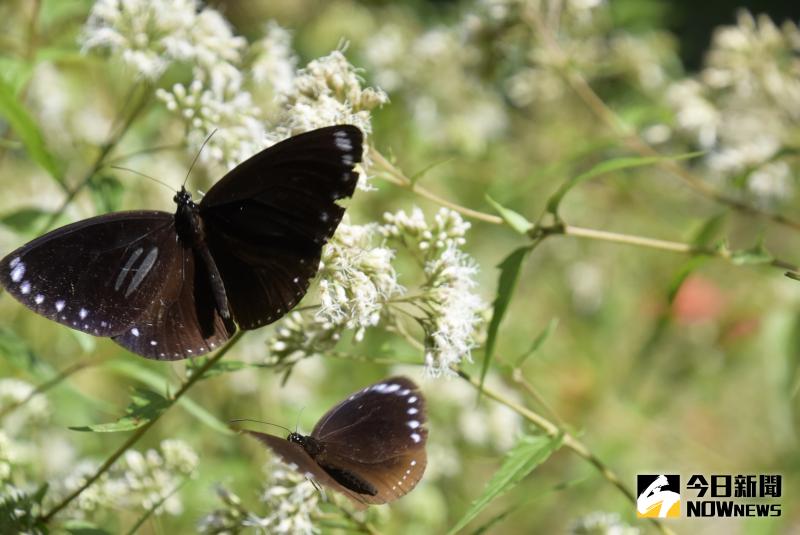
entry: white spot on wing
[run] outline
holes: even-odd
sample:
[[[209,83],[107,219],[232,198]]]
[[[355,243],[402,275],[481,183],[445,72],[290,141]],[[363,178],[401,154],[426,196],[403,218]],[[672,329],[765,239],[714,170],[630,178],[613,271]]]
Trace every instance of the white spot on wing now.
[[[57,300],[55,303],[55,307],[58,312],[60,312],[64,309],[65,305],[65,301],[63,300]]]
[[[36,304],[40,304],[44,302],[45,299],[43,295],[41,294],[37,294],[34,299],[34,300]]]
[[[398,395],[403,396],[410,394],[410,389],[404,389],[400,391],[399,390]]]
[[[385,390],[384,392],[388,394],[399,390],[400,389],[400,385],[396,384],[390,384]]]
[[[82,308],[79,311],[79,315],[81,319],[85,319],[88,315],[88,311],[86,309]]]
[[[353,150],[353,146],[352,142],[344,131],[338,131],[334,133],[334,141],[337,148],[343,151],[347,151],[348,152]]]
[[[16,257],[10,261],[9,264],[10,268],[14,269],[13,268],[21,261],[20,257]]]
[[[151,346],[156,346],[157,344],[158,343],[154,340],[151,340],[150,343]]]
[[[416,402],[418,398],[415,396],[410,396],[407,401],[411,404]]]
[[[412,420],[406,423],[411,429],[415,429],[419,427],[420,426],[420,422],[416,420]]]
[[[29,282],[25,280],[20,286],[20,290],[22,294],[27,294],[31,291],[31,286]]]
[[[409,410],[408,408],[407,414],[412,415],[413,415],[417,414],[418,410],[419,409],[414,408],[410,408]]]
[[[22,279],[25,273],[26,269],[24,263],[20,261],[12,269],[10,273],[11,280],[16,283],[19,283]]]
[[[133,336],[138,337],[140,334],[140,330],[139,332],[138,328],[134,327],[130,331]]]
[[[417,461],[416,460],[412,460],[410,464],[411,466],[415,466],[417,463]]]
[[[412,433],[410,436],[410,437],[415,443],[419,443],[421,440],[421,436],[417,433]]]

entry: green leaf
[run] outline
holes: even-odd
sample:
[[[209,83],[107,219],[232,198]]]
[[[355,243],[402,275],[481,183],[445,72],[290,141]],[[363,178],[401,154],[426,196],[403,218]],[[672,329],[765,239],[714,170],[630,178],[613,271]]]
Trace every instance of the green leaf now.
[[[110,532],[86,520],[69,520],[59,527],[71,535],[110,535]]]
[[[40,130],[25,108],[19,102],[12,87],[6,81],[0,81],[0,114],[9,124],[23,143],[31,159],[42,167],[63,187],[65,187],[59,166],[53,156],[47,149]]]
[[[170,389],[174,391],[167,379],[161,375],[129,359],[122,360],[113,360],[106,363],[105,366],[116,372],[145,384],[149,387],[155,390],[165,390]],[[227,425],[215,417],[215,416],[186,396],[182,396],[176,403],[193,416],[209,427],[223,434],[230,435],[234,434]]]
[[[497,294],[493,304],[493,314],[488,327],[484,358],[482,366],[480,381],[479,396],[482,391],[482,386],[494,352],[499,327],[510,303],[516,286],[524,259],[534,246],[525,246],[515,250],[500,263],[498,267],[501,271],[499,277]]]
[[[553,438],[541,436],[524,435],[509,452],[501,466],[488,483],[481,496],[473,502],[466,513],[448,533],[455,534],[468,524],[493,500],[517,484],[561,446],[562,442],[562,437]]]
[[[523,216],[518,213],[499,204],[487,194],[485,197],[487,201],[492,207],[512,229],[520,234],[525,235],[534,225]]]
[[[731,254],[731,262],[736,265],[768,264],[774,260],[774,257],[764,248],[763,244],[760,243],[749,249],[733,251]]]
[[[6,214],[0,217],[0,223],[19,233],[28,232],[40,226],[41,222],[50,215],[50,212],[34,207],[24,207]]]
[[[94,175],[89,182],[90,191],[96,208],[99,213],[105,213],[119,210],[124,192],[124,188],[121,182],[113,176],[101,175]]]
[[[529,349],[518,358],[516,365],[518,367],[522,366],[525,360],[538,351],[543,344],[547,341],[557,327],[559,322],[558,318],[553,318],[545,329],[538,335]]]
[[[25,492],[16,492],[4,493],[0,498],[0,533],[47,533],[47,526],[41,521],[41,505],[49,485],[45,482],[32,495]]]
[[[586,172],[571,178],[564,183],[559,188],[549,199],[547,203],[547,211],[556,215],[563,197],[574,187],[579,184],[601,175],[615,171],[653,165],[666,161],[676,161],[694,158],[705,153],[703,152],[693,152],[690,153],[672,156],[632,157],[622,157],[609,160],[599,163]]]
[[[506,509],[495,515],[476,529],[471,535],[482,535],[486,533],[490,533],[490,530],[497,524],[501,522],[512,513],[519,509],[519,505],[515,505]]]
[[[132,395],[131,402],[127,408],[125,415],[114,422],[84,426],[69,427],[73,430],[85,432],[98,432],[103,433],[129,431],[139,428],[156,419],[170,406],[171,402],[156,392],[144,389],[136,388]]]

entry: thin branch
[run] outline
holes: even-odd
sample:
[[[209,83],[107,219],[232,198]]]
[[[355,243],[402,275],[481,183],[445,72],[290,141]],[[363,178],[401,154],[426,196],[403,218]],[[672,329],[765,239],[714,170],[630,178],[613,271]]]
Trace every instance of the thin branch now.
[[[407,189],[419,195],[460,213],[468,217],[493,224],[502,224],[503,220],[500,217],[471,209],[451,202],[416,184],[407,177],[381,154],[376,148],[370,147],[370,157],[374,163],[385,173],[381,177],[394,184]]]
[[[147,431],[167,412],[164,411],[138,429],[116,450],[106,460],[84,483],[41,517],[41,522],[47,523],[59,512],[63,509],[111,468],[116,461],[132,446],[147,433]],[[168,408],[173,406],[193,385],[203,378],[206,372],[210,369],[241,339],[245,331],[240,330],[229,340],[227,344],[214,355],[206,360],[205,364],[189,377],[172,397]]]

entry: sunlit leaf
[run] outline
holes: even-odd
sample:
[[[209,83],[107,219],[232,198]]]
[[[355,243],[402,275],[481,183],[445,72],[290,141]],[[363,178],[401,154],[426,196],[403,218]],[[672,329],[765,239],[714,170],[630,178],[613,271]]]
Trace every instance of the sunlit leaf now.
[[[158,393],[145,389],[135,388],[131,400],[124,416],[113,422],[83,426],[70,427],[70,429],[77,431],[105,433],[128,431],[141,427],[160,416],[170,406],[171,402]]]
[[[561,446],[562,441],[561,437],[554,438],[539,436],[524,435],[509,452],[498,470],[492,477],[480,497],[473,502],[466,513],[448,533],[453,534],[461,530],[475,518],[490,502],[516,485]]]
[[[512,229],[521,234],[525,235],[534,225],[523,216],[516,212],[503,206],[498,203],[487,194],[485,197],[487,201],[493,208]]]

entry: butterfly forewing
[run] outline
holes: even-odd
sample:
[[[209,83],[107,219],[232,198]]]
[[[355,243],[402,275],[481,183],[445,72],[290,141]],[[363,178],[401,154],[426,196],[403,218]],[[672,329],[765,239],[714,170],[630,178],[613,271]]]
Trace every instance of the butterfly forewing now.
[[[323,416],[313,430],[311,436],[325,443],[330,451],[358,462],[376,462],[405,453],[410,450],[423,449],[427,435],[424,399],[416,384],[404,377],[393,377],[354,393]]]
[[[362,159],[362,134],[355,126],[343,125],[320,129],[293,137],[268,148],[237,167],[215,184],[201,202],[200,211],[206,226],[208,244],[220,270],[236,321],[243,329],[253,329],[276,320],[299,302],[318,268],[321,248],[336,230],[345,210],[334,201],[352,195],[357,181],[354,165]]]
[[[180,251],[176,243],[173,214],[139,211],[108,214],[77,222],[49,233],[16,250],[0,261],[0,281],[10,294],[37,313],[75,329],[99,336],[112,336],[122,333],[141,317],[159,296],[171,297],[165,291],[166,280],[163,274],[171,269]]]

